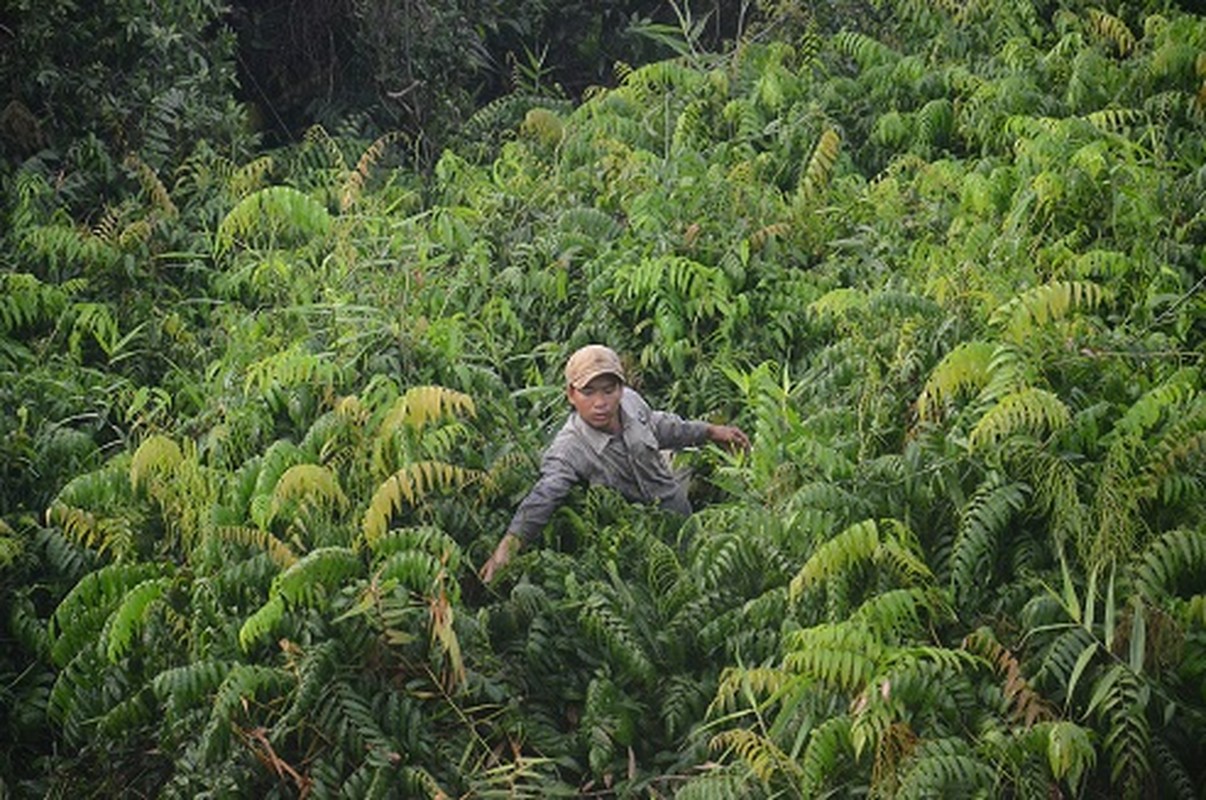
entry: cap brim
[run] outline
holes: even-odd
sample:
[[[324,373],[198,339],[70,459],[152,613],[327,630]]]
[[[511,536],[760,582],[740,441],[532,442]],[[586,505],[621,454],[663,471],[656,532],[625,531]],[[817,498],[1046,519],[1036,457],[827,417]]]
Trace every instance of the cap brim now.
[[[625,383],[625,379],[622,374],[610,369],[604,369],[589,373],[570,384],[574,388],[580,390],[596,378],[605,375],[612,375],[621,383]]]

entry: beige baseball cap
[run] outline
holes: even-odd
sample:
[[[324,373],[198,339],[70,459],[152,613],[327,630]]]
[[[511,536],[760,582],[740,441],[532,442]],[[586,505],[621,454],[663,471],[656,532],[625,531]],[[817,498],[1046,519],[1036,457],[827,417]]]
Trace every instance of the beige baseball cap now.
[[[580,390],[596,377],[606,374],[613,374],[622,382],[626,381],[619,356],[610,348],[602,345],[592,344],[580,348],[571,355],[565,367],[565,374],[568,385]]]

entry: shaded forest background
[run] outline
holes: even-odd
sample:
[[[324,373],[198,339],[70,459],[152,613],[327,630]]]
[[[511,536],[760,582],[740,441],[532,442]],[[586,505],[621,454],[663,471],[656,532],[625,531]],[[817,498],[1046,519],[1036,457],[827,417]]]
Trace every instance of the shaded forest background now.
[[[1206,593],[1206,21],[1192,3],[872,0],[729,2],[282,2],[9,0],[0,26],[0,797],[1198,797],[1206,778]],[[572,349],[593,340],[615,346],[645,396],[685,415],[740,423],[754,438],[749,455],[706,448],[681,455],[699,512],[685,523],[597,490],[581,490],[490,588],[474,577],[536,473],[539,453],[566,413],[559,369]]]
[[[673,54],[683,22],[693,26],[693,47],[715,51],[774,16],[806,15],[836,28],[844,17],[865,17],[872,8],[862,3],[833,4],[818,10],[762,8],[751,2],[714,2],[694,9],[665,2],[378,2],[371,0],[256,2],[189,2],[156,7],[127,2],[104,2],[82,13],[77,3],[11,2],[0,24],[0,80],[5,88],[2,145],[9,165],[39,152],[66,157],[88,135],[118,150],[135,150],[154,167],[183,154],[197,137],[211,138],[247,150],[294,142],[313,124],[371,138],[396,129],[424,142],[421,151],[428,161],[478,108],[504,95],[520,91],[577,100],[588,87],[613,84],[615,63],[641,64]]]

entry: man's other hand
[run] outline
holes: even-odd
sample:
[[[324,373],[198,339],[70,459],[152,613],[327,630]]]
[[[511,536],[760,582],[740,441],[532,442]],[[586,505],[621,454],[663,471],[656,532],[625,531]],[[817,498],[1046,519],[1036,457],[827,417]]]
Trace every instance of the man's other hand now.
[[[736,426],[718,425],[709,424],[707,435],[709,440],[725,447],[731,451],[747,451],[751,448],[750,441],[746,433]]]
[[[479,575],[484,583],[488,584],[492,582],[496,572],[508,563],[516,552],[520,549],[522,542],[518,537],[508,532],[500,541],[492,555],[483,564],[479,571]]]

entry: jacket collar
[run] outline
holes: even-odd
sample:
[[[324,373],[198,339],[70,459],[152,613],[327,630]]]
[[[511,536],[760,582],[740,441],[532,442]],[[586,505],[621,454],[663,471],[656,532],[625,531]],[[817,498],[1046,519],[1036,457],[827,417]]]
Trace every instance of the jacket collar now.
[[[574,430],[588,445],[596,455],[602,453],[614,436],[623,437],[623,427],[620,433],[614,434],[599,430],[586,423],[576,412],[571,412],[570,424]],[[622,406],[619,412],[622,426],[626,428],[626,414]]]

